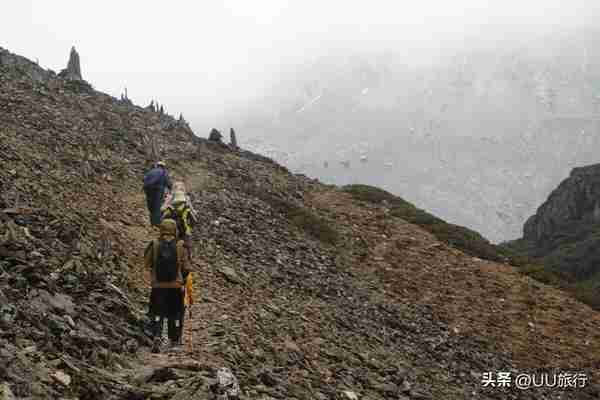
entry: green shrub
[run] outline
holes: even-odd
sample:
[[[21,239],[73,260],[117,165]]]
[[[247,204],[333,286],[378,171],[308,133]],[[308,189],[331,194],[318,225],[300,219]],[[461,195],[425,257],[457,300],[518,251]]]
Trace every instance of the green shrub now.
[[[600,279],[597,277],[584,281],[578,282],[571,287],[571,290],[574,294],[577,299],[582,302],[587,304],[591,307],[597,310],[600,310]]]
[[[342,188],[342,190],[351,194],[355,199],[372,203],[381,203],[382,201],[395,202],[399,200],[411,206],[411,204],[405,201],[382,189],[377,188],[372,186],[359,184],[355,184],[351,185],[347,185]]]
[[[284,212],[294,225],[310,234],[310,235],[323,242],[330,244],[335,244],[338,239],[338,232],[334,229],[323,219],[315,215],[306,209],[294,205],[290,203],[288,203]]]
[[[524,274],[543,283],[554,286],[558,286],[563,283],[564,283],[564,279],[561,274],[548,268],[541,264],[528,264],[520,267],[520,271]]]

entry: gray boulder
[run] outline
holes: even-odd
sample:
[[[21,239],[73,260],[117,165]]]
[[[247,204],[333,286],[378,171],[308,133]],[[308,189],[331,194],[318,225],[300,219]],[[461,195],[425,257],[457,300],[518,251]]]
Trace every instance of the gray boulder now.
[[[222,143],[222,139],[223,137],[221,133],[216,129],[213,128],[210,132],[209,135],[208,139],[211,141],[215,142]]]

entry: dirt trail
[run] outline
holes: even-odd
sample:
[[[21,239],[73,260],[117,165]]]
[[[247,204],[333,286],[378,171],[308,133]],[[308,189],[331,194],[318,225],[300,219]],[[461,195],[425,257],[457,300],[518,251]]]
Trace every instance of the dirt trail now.
[[[208,258],[199,249],[198,239],[194,236],[194,258],[192,266],[194,282],[194,294],[195,302],[191,307],[192,319],[187,310],[185,318],[183,339],[184,345],[181,351],[175,352],[167,350],[159,354],[152,354],[149,348],[144,348],[139,351],[140,364],[119,374],[127,381],[134,383],[144,371],[156,371],[162,368],[194,365],[201,361],[202,365],[213,366],[221,366],[225,364],[223,359],[211,353],[210,348],[218,343],[218,338],[211,340],[210,327],[213,321],[227,305],[216,301],[213,296],[209,277],[212,273]],[[132,280],[136,286],[143,289],[148,298],[150,291],[150,272],[143,270],[143,251],[150,240],[158,236],[158,231],[150,227],[144,192],[140,192],[115,200],[123,204],[124,209],[132,210],[136,224],[123,226],[124,234],[130,241],[133,251],[127,263],[133,267]],[[197,167],[188,170],[175,176],[184,181],[188,192],[196,196],[203,190],[208,175],[207,171]],[[157,392],[163,391],[157,388]],[[158,381],[157,385],[162,386]]]

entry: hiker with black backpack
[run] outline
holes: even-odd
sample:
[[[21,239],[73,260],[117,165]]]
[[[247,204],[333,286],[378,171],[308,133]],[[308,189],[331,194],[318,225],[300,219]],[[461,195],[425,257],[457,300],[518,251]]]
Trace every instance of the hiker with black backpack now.
[[[152,316],[153,352],[160,352],[163,344],[162,334],[164,326],[164,320],[167,319],[168,335],[171,344],[174,349],[180,347],[181,324],[184,299],[184,276],[187,276],[189,270],[185,253],[183,241],[177,239],[177,227],[175,221],[171,219],[164,219],[160,225],[160,238],[150,242],[145,251],[145,267],[151,270],[151,278],[152,286],[150,298],[150,315]]]
[[[172,190],[172,184],[164,162],[160,161],[154,165],[152,169],[147,172],[144,176],[144,183],[143,188],[146,195],[147,206],[150,213],[150,221],[152,226],[159,226],[161,219],[161,208],[165,195],[166,188],[170,191]]]
[[[174,191],[169,204],[162,210],[162,219],[172,219],[177,223],[178,240],[183,240],[190,263],[192,262],[192,241],[191,237],[192,231],[192,226],[195,219],[193,210],[190,205],[187,198],[184,184],[181,182],[176,182]]]

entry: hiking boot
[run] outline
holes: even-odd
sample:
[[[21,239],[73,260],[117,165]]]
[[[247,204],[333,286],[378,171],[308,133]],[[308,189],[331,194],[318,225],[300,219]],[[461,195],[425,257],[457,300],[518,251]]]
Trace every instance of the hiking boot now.
[[[177,353],[183,352],[183,350],[184,350],[182,345],[179,341],[176,341],[172,342],[169,350],[170,352]]]
[[[157,337],[158,338],[154,338],[151,350],[152,353],[160,353],[161,347],[161,338]]]

